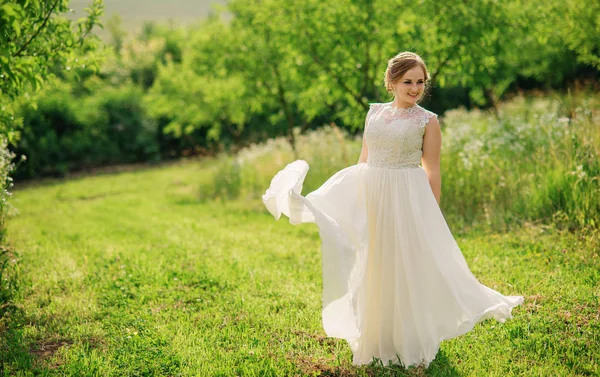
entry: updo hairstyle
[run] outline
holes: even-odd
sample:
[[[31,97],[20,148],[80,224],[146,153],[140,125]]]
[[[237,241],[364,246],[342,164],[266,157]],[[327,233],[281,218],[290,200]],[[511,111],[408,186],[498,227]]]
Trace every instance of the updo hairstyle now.
[[[412,52],[401,52],[389,60],[385,73],[384,83],[386,90],[390,93],[394,92],[393,84],[398,80],[402,78],[405,73],[416,66],[420,66],[424,73],[426,88],[430,78],[430,76],[426,66],[422,58],[418,55]]]

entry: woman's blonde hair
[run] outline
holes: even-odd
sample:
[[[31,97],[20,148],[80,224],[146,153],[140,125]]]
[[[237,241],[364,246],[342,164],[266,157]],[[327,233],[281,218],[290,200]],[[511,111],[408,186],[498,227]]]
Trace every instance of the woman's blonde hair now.
[[[385,73],[384,83],[386,90],[390,93],[394,92],[393,84],[398,80],[402,78],[407,71],[419,65],[423,70],[426,84],[429,82],[430,76],[424,61],[420,56],[412,52],[401,52],[389,60]]]

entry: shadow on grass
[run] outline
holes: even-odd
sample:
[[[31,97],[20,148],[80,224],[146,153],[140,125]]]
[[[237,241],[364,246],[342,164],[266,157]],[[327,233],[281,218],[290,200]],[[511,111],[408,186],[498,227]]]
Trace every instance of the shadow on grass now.
[[[457,377],[461,376],[452,364],[452,362],[446,355],[443,350],[440,350],[434,361],[430,365],[427,371],[426,376],[440,376]]]
[[[424,366],[414,366],[407,368],[397,364],[391,365],[392,364],[384,365],[381,361],[368,364],[365,370],[368,376],[397,377],[459,377],[461,376],[452,364],[451,360],[446,356],[443,350],[440,350],[434,359],[426,369]]]
[[[87,351],[104,346],[101,340],[96,338],[74,339],[56,334],[43,339],[30,339],[25,332],[28,326],[44,326],[46,318],[35,323],[21,308],[16,307],[0,319],[0,376],[11,376],[20,373],[39,375],[45,375],[50,371],[56,371],[63,367],[66,361],[62,358],[56,358],[55,354],[64,348],[68,348],[75,345],[84,346]],[[88,375],[88,373],[82,371],[80,375]],[[50,320],[55,321],[56,317]]]
[[[395,364],[384,365],[380,360],[376,360],[367,365],[359,366],[351,365],[344,363],[345,365],[332,366],[332,359],[320,359],[311,358],[301,355],[296,355],[290,359],[304,375],[314,375],[334,377],[356,377],[360,376],[377,377],[459,377],[461,376],[452,364],[451,360],[445,355],[444,351],[440,351],[437,355],[434,361],[431,362],[428,368],[422,366],[405,368],[401,365]],[[329,339],[323,338],[324,342]]]
[[[28,348],[24,341],[22,330],[26,322],[24,312],[19,308],[14,308],[3,316],[0,328],[0,375],[9,375],[17,370],[23,371],[26,370],[31,370],[34,364],[34,355],[30,353]]]
[[[0,375],[10,375],[10,371],[6,370],[9,365],[31,366],[33,361],[23,341],[22,329],[26,322],[23,310],[14,303],[15,294],[18,290],[17,259],[13,250],[5,244],[0,247]]]
[[[12,375],[18,371],[43,372],[40,368],[44,361],[50,359],[61,347],[74,343],[70,340],[50,340],[32,345],[25,340],[24,329],[32,321],[26,317],[25,311],[14,302],[15,295],[19,288],[18,284],[20,280],[18,274],[17,258],[12,250],[5,246],[0,246],[0,368],[0,375]]]
[[[22,329],[26,322],[23,310],[14,303],[14,298],[18,288],[17,263],[17,259],[13,251],[8,247],[4,245],[0,247],[0,375],[11,375],[7,369],[9,365],[32,366],[33,359],[23,341]]]

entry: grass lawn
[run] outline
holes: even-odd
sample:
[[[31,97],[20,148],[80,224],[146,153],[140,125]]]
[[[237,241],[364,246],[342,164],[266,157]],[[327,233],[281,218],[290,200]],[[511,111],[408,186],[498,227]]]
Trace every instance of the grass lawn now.
[[[171,166],[47,183],[16,190],[13,203],[20,212],[9,222],[9,240],[18,258],[17,270],[19,289],[15,300],[20,310],[5,320],[0,339],[0,370],[6,376],[46,375],[91,376],[387,376],[594,376],[600,374],[600,266],[598,233],[564,234],[553,227],[529,226],[508,235],[477,231],[455,235],[472,270],[481,282],[507,295],[524,295],[525,304],[514,309],[514,318],[501,325],[491,319],[477,325],[472,332],[444,343],[438,357],[427,370],[390,368],[374,365],[359,368],[351,365],[351,353],[344,340],[325,338],[321,323],[321,284],[320,241],[315,224],[294,227],[285,221],[276,222],[256,199],[227,202],[197,201],[198,186],[204,171],[197,163],[188,162]]]

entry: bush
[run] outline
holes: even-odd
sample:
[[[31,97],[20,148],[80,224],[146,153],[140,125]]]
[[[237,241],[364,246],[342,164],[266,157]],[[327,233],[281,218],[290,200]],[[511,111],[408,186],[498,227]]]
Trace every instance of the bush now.
[[[10,307],[10,303],[14,294],[16,281],[8,276],[9,272],[8,269],[12,259],[10,250],[5,246],[6,227],[6,223],[11,207],[8,200],[11,195],[9,190],[12,186],[12,180],[10,174],[14,168],[13,160],[14,154],[8,148],[8,140],[4,137],[0,135],[0,244],[3,246],[0,246],[0,320]]]
[[[4,244],[6,232],[6,221],[11,207],[8,201],[11,195],[10,189],[13,187],[13,180],[10,175],[14,169],[15,165],[13,161],[15,154],[8,149],[8,141],[4,136],[0,136],[0,244]]]
[[[20,142],[15,150],[18,154],[27,156],[27,162],[16,171],[16,177],[62,176],[68,172],[109,164],[128,163],[159,160],[160,156],[156,125],[145,115],[145,110],[141,104],[143,93],[140,88],[127,84],[120,87],[105,87],[98,90],[90,97],[75,97],[69,84],[59,83],[39,97],[36,108],[28,106],[21,108],[25,126]]]
[[[121,87],[105,87],[86,102],[89,108],[96,112],[95,122],[89,126],[93,129],[102,130],[106,137],[106,148],[112,148],[115,153],[109,163],[124,163],[148,161],[156,161],[160,158],[156,124],[149,119],[142,104],[143,92],[141,88],[131,85],[125,85]]]
[[[489,225],[500,228],[512,223],[520,224],[524,221],[550,221],[554,218],[563,218],[562,225],[570,228],[596,226],[600,213],[600,131],[596,125],[598,121],[598,99],[584,94],[579,97],[582,102],[568,111],[558,101],[547,98],[519,98],[501,105],[499,117],[486,112],[457,110],[448,112],[444,119],[444,140],[442,154],[443,190],[442,207],[454,220],[469,223],[484,221]],[[563,212],[565,216],[555,216]]]

